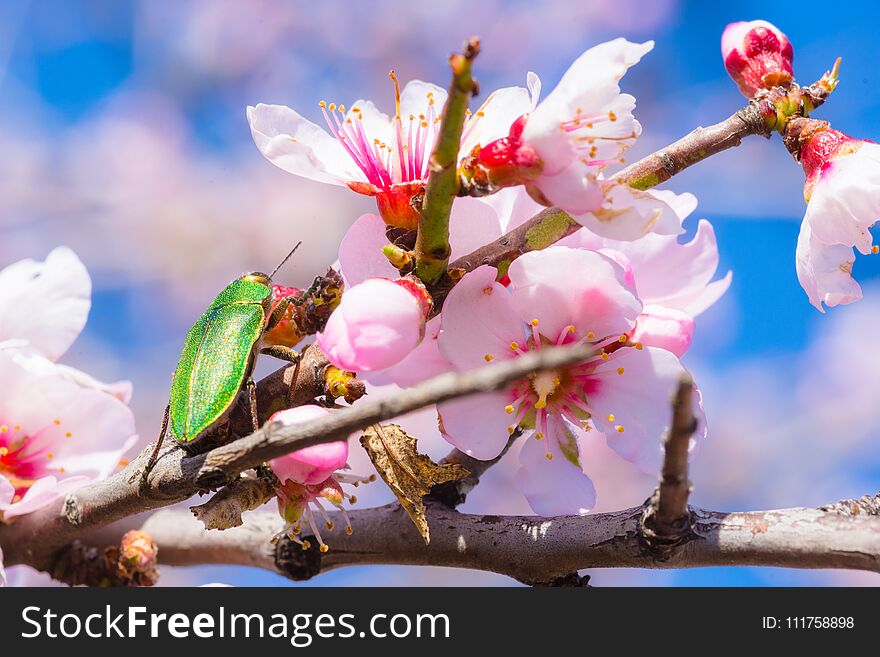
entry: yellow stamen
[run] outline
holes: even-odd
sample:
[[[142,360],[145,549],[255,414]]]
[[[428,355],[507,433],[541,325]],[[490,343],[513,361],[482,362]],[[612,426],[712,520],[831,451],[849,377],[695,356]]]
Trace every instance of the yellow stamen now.
[[[324,544],[320,545],[319,549],[321,553],[326,553],[329,551],[329,547],[327,544]]]
[[[490,354],[486,354],[483,359],[487,362],[491,362],[494,358],[495,357]]]
[[[618,375],[623,375],[624,373],[624,367],[618,367],[617,370]]]
[[[595,333],[591,331],[590,330],[587,334],[588,341],[589,340],[594,340],[596,337]]]
[[[871,250],[872,254],[876,254],[880,253],[880,246],[874,245]]]
[[[605,361],[609,360],[610,359],[610,355],[607,353],[603,352],[601,356],[602,360]]]
[[[545,456],[546,456],[547,460],[552,460],[553,458],[553,454],[548,452]]]
[[[504,407],[507,414],[512,414],[514,411],[515,410],[513,406],[512,405],[508,405]]]
[[[619,342],[621,343],[625,343],[627,340],[627,336],[625,335],[620,335],[618,339]]]
[[[534,318],[530,323],[532,324],[530,325],[537,327],[539,324],[539,320],[536,318]]]
[[[608,420],[608,422],[612,422],[616,419],[615,418],[614,414],[609,414],[607,418]]]
[[[6,425],[0,425],[0,433],[6,433],[8,430],[8,426]]]
[[[538,440],[540,440],[544,438],[544,434],[541,432],[536,432],[535,437]]]
[[[616,428],[617,432],[622,433],[624,432],[624,427],[621,425],[617,425]]]
[[[514,341],[510,343],[509,348],[514,351],[515,351],[519,350],[519,346],[518,342]]]
[[[637,350],[641,350],[645,347],[644,346],[641,342],[637,342],[635,346]]]
[[[5,457],[9,452],[8,448],[4,446],[0,448],[0,458]]]

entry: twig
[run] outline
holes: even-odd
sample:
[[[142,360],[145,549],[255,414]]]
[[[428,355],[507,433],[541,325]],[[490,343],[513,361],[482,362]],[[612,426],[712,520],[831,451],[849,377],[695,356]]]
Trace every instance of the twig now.
[[[743,138],[752,135],[759,135],[769,138],[775,125],[776,117],[776,109],[767,101],[752,101],[749,105],[722,121],[706,128],[700,127],[677,141],[618,172],[614,178],[637,189],[644,190],[657,186],[692,165],[720,152],[739,145]]]
[[[676,545],[689,538],[691,523],[688,502],[691,486],[688,476],[688,458],[690,440],[698,425],[692,410],[692,400],[694,385],[691,376],[686,374],[682,378],[672,403],[672,422],[669,433],[664,442],[664,458],[659,486],[647,505],[642,521],[642,533],[651,546],[667,548],[671,545]]]
[[[450,58],[452,79],[444,108],[434,149],[429,162],[429,174],[420,215],[418,232],[414,253],[416,262],[415,273],[427,285],[434,285],[446,271],[446,267],[450,253],[449,238],[449,221],[452,205],[457,195],[459,184],[457,170],[458,156],[462,133],[470,98],[478,93],[478,86],[471,74],[471,65],[479,52],[479,41],[473,37],[466,43],[462,53],[453,54]]]
[[[340,410],[327,417],[293,426],[284,426],[279,423],[271,423],[251,435],[216,449],[208,454],[197,476],[197,483],[204,488],[215,487],[227,482],[241,471],[281,455],[316,444],[343,439],[353,432],[382,421],[393,418],[432,404],[467,395],[496,390],[535,371],[554,369],[588,359],[594,352],[595,346],[588,343],[574,346],[552,347],[525,354],[520,357],[462,373],[447,372],[409,389],[402,390],[392,398],[363,401],[350,408]]]

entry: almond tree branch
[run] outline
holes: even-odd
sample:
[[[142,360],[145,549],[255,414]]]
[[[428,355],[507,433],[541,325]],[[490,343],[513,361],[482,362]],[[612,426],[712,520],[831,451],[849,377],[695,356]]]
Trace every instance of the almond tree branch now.
[[[516,359],[495,363],[464,373],[446,373],[402,392],[393,398],[361,401],[357,405],[337,411],[325,418],[291,427],[271,423],[254,433],[203,454],[191,455],[174,445],[164,448],[149,478],[147,489],[140,495],[138,483],[140,470],[147,462],[153,446],[148,446],[127,466],[107,479],[87,485],[57,502],[0,527],[0,540],[7,565],[24,563],[43,570],[50,570],[57,551],[86,532],[132,515],[180,502],[203,490],[234,482],[242,471],[255,467],[267,460],[308,446],[341,439],[370,425],[449,399],[498,389],[535,371],[554,369],[585,360],[593,355],[594,346],[584,344],[543,349]]]
[[[664,444],[664,459],[658,488],[646,507],[645,514],[642,519],[642,533],[653,546],[675,546],[688,538],[692,525],[688,502],[691,486],[688,475],[689,442],[698,424],[691,410],[694,384],[690,374],[684,374],[672,402],[672,423]]]
[[[429,175],[420,214],[418,232],[415,247],[415,274],[427,285],[434,285],[445,272],[450,253],[449,238],[449,221],[452,205],[457,195],[459,185],[457,167],[460,142],[470,98],[478,92],[478,86],[471,73],[471,65],[479,52],[479,41],[472,37],[465,45],[463,52],[451,55],[449,64],[452,70],[452,80],[442,115],[434,150],[429,161]]]
[[[210,563],[256,566],[299,581],[342,566],[376,564],[450,566],[502,573],[528,584],[546,584],[584,568],[683,568],[713,566],[772,566],[808,569],[840,568],[880,572],[880,516],[864,514],[854,516],[833,510],[798,508],[731,513],[692,508],[693,524],[690,540],[664,551],[654,550],[644,539],[641,520],[647,504],[617,512],[543,519],[530,516],[463,515],[435,502],[428,505],[427,514],[432,534],[431,544],[425,545],[404,511],[397,504],[350,512],[354,533],[335,532],[325,537],[331,549],[322,555],[315,546],[306,551],[285,538],[273,547],[267,539],[281,527],[281,520],[274,512],[254,512],[243,526],[221,532],[205,532],[201,524],[184,511],[166,510],[153,515],[142,528],[160,545],[159,559],[163,563],[186,566]],[[330,516],[341,527],[342,518]]]

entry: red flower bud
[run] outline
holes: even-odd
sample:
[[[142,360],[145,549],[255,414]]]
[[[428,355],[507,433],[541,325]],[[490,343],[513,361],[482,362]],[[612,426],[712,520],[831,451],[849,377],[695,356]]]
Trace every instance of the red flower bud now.
[[[793,79],[792,71],[793,51],[792,46],[785,34],[769,22],[761,20],[756,21],[732,23],[728,25],[722,36],[721,46],[725,67],[732,78],[737,84],[743,95],[750,99],[760,90],[781,86],[788,89]]]

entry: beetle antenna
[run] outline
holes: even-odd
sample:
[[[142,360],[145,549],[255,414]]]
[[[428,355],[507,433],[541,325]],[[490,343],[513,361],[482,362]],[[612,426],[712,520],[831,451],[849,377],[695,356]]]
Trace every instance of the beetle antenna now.
[[[280,268],[285,264],[296,251],[302,243],[300,240],[293,248],[284,258],[273,270],[268,278],[272,279]]]

